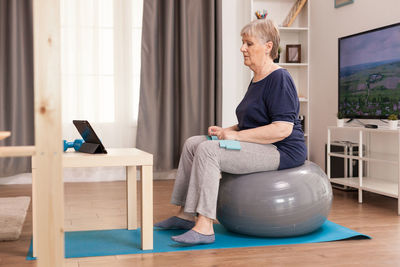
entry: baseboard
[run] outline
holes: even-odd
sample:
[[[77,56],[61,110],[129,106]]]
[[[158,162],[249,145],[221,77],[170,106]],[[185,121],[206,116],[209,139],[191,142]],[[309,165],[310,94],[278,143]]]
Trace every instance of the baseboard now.
[[[21,173],[23,174],[19,174],[7,177],[0,177],[0,185],[4,185],[19,184],[31,184],[32,182],[32,177],[31,173]]]
[[[64,182],[100,182],[121,181],[125,181],[125,167],[102,167],[100,168],[68,168],[64,169]],[[12,176],[6,177],[0,177],[0,185],[23,184],[32,184],[32,173],[23,173]],[[153,172],[153,180],[168,180],[175,179],[177,169],[173,169],[175,170],[160,172]],[[138,170],[137,176],[139,180],[140,175],[140,171]]]
[[[176,175],[177,169],[172,169],[174,170],[159,172],[154,172],[153,175],[154,180],[170,180],[175,179]]]

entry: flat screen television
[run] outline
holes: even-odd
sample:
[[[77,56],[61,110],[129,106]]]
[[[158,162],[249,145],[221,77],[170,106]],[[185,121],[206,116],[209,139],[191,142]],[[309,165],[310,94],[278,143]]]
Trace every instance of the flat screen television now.
[[[338,110],[347,118],[376,119],[385,119],[391,114],[396,114],[400,116],[400,22],[391,25],[343,37],[338,39],[339,57],[338,83],[339,87],[339,93]]]

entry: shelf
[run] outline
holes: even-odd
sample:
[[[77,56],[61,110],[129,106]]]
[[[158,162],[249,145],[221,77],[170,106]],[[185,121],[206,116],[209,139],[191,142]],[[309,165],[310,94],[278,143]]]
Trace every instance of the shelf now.
[[[337,157],[346,159],[359,160],[359,175],[363,178],[356,177],[336,178],[330,178],[331,183],[347,186],[359,189],[358,202],[361,203],[363,198],[362,191],[367,191],[399,199],[398,200],[398,215],[400,215],[400,204],[399,187],[400,173],[394,174],[393,169],[393,165],[397,170],[400,166],[400,154],[393,151],[390,153],[386,153],[370,151],[371,139],[367,138],[367,142],[364,141],[362,145],[363,149],[361,150],[366,150],[361,157],[358,155],[359,151],[356,151],[354,156],[347,155],[343,152],[326,153],[328,157]],[[353,145],[357,145],[362,141],[364,135],[379,134],[396,134],[400,136],[400,129],[392,130],[387,127],[373,128],[367,128],[358,125],[356,126],[347,126],[343,127],[331,126],[328,127],[328,140],[331,140],[332,133],[338,132],[344,136],[355,135],[359,135],[359,141]],[[364,168],[360,168],[360,164],[363,162],[371,162],[391,164],[392,166],[380,166],[383,168],[373,168],[374,171],[368,171],[368,174],[372,174],[372,177],[364,177]],[[368,170],[370,169],[370,166],[374,167],[374,164],[370,164]],[[397,147],[397,141],[393,146]],[[332,165],[328,169],[332,170]],[[344,144],[349,143],[345,141]]]
[[[308,67],[308,63],[278,63],[279,66],[284,67]]]
[[[345,155],[344,152],[332,152],[327,154],[330,156],[343,158],[347,158],[357,160],[361,160],[371,162],[380,162],[394,164],[398,165],[397,164],[399,163],[397,154],[382,153],[376,152],[368,152],[363,155],[363,157],[361,157],[357,155],[349,156],[351,155]]]
[[[332,152],[327,154],[330,156],[342,158],[345,158],[358,160],[361,158],[356,155],[351,156],[349,155],[345,155],[344,152]]]
[[[332,126],[328,126],[328,129],[334,129],[345,130],[360,131],[360,130],[365,132],[386,133],[395,133],[399,134],[400,133],[399,129],[393,130],[388,128],[388,126],[377,126],[380,127],[375,129],[371,128],[367,128],[359,126],[346,126],[342,127]]]
[[[310,29],[307,27],[278,27],[279,31],[282,32],[306,32]]]
[[[359,177],[355,178],[331,178],[330,181],[332,183],[339,184],[352,187],[359,189],[384,195],[391,197],[398,198],[398,187],[397,182],[393,182],[386,180],[377,178],[369,177],[363,177],[362,182],[363,186],[359,186]]]
[[[264,10],[264,9],[268,11],[268,18],[273,20],[280,28],[300,28],[309,27],[308,23],[308,19],[310,15],[310,1],[307,1],[303,7],[298,14],[291,26],[287,27],[282,26],[283,23],[288,14],[291,10],[296,2],[296,0],[250,0],[250,15],[251,20],[256,18],[254,15],[255,11],[260,11]]]

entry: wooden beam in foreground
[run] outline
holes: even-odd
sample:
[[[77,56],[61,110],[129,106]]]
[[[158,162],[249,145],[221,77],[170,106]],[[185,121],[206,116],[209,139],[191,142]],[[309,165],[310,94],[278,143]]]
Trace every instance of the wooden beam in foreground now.
[[[34,42],[34,67],[35,109],[35,140],[36,152],[35,156],[36,170],[36,188],[37,218],[37,267],[59,267],[64,265],[64,218],[62,168],[62,149],[61,142],[62,138],[61,117],[60,47],[60,0],[33,0]]]

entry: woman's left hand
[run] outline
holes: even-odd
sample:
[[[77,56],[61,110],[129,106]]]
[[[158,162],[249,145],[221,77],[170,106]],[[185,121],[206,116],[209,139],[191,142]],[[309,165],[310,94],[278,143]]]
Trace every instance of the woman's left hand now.
[[[225,130],[223,129],[217,133],[217,136],[219,140],[238,140],[238,131],[229,130]]]

